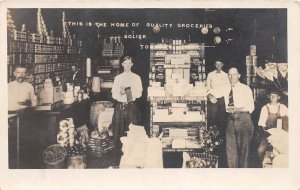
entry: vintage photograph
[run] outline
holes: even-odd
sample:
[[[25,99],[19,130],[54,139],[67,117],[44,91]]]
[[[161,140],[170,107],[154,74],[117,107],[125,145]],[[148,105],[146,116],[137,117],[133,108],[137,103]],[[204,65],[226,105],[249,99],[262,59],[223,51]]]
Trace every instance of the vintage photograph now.
[[[250,189],[255,186],[259,189],[299,189],[300,185],[295,176],[299,175],[299,132],[297,111],[300,101],[298,97],[300,84],[298,60],[300,47],[298,15],[300,8],[297,3],[242,3],[237,1],[231,5],[222,0],[217,4],[189,1],[185,3],[167,1],[146,1],[108,2],[24,3],[1,3],[1,53],[3,60],[1,88],[3,88],[1,130],[0,189],[65,189],[76,190],[85,187],[89,189],[154,189]]]
[[[287,9],[109,9],[7,8],[7,55],[9,168],[14,169],[42,169],[56,168],[66,169],[121,168],[287,168],[289,159],[288,132],[288,74],[287,43]]]

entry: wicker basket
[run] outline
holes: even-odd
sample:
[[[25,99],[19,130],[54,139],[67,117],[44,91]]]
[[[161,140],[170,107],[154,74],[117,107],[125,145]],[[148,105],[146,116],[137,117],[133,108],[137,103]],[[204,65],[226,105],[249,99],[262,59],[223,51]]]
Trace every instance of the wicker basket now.
[[[186,161],[186,164],[187,168],[218,168],[218,156],[213,155],[205,153],[199,153],[192,152],[188,153],[190,157],[190,160]],[[197,162],[201,162],[200,165],[195,165],[194,163]]]
[[[114,147],[113,142],[113,138],[111,137],[109,137],[105,139],[97,138],[90,138],[88,142],[89,151],[92,155],[96,157],[100,157],[107,153],[107,152],[112,151]]]

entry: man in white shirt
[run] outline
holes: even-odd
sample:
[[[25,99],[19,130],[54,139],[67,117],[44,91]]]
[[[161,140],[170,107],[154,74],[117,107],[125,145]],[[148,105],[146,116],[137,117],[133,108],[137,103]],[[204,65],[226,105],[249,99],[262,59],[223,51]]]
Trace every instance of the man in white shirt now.
[[[207,78],[208,96],[208,110],[207,116],[208,124],[209,126],[216,125],[222,133],[225,133],[225,127],[227,127],[223,124],[226,122],[226,113],[224,99],[224,95],[222,91],[222,90],[224,86],[228,86],[230,84],[227,73],[225,73],[222,69],[224,64],[223,64],[222,60],[218,59],[215,62],[214,67],[215,65],[215,70],[209,73]],[[213,91],[213,94],[209,93]]]
[[[143,89],[141,79],[137,74],[130,72],[133,65],[132,59],[129,55],[123,58],[122,65],[124,69],[124,72],[116,76],[112,88],[112,96],[115,101],[114,107],[115,105],[114,113],[112,121],[112,125],[114,137],[114,142],[117,149],[121,146],[120,137],[125,136],[127,130],[128,132],[128,127],[130,123],[139,124],[141,119],[141,115],[139,110],[135,102],[136,99],[141,97]]]
[[[37,98],[35,94],[34,95],[34,90],[33,86],[29,83],[25,82],[27,72],[27,68],[23,65],[19,65],[15,67],[14,74],[16,80],[8,84],[8,110],[10,111],[14,111],[31,106],[33,107],[37,105]]]
[[[228,113],[228,118],[226,132],[226,151],[229,168],[245,168],[249,167],[250,149],[253,134],[254,126],[250,115],[254,109],[254,104],[253,95],[251,90],[248,86],[243,84],[239,82],[240,76],[239,71],[235,68],[230,68],[228,72],[229,80],[231,85],[224,88],[225,98],[225,102],[226,110]]]
[[[222,91],[224,87],[230,85],[230,84],[227,73],[225,73],[222,69],[224,65],[221,59],[217,59],[215,62],[214,67],[215,65],[215,70],[209,73],[206,82],[207,82],[208,94],[207,118],[207,122],[208,126],[213,126],[213,125],[217,126],[220,132],[220,138],[224,138],[225,140],[226,124],[226,113],[224,97],[224,92]],[[219,161],[219,166],[222,167],[227,167],[225,144],[223,144],[220,148],[218,152],[220,158]]]

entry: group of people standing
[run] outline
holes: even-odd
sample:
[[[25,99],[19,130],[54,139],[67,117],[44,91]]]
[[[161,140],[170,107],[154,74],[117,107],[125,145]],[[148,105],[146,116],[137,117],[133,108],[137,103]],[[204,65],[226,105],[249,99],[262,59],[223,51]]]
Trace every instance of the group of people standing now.
[[[269,96],[271,102],[262,108],[259,121],[258,126],[254,126],[251,116],[251,113],[255,110],[253,95],[252,91],[250,87],[240,82],[240,78],[241,76],[237,68],[231,67],[226,74],[222,69],[224,65],[221,59],[215,60],[215,70],[209,73],[207,78],[208,96],[208,111],[207,115],[208,121],[208,125],[214,125],[219,128],[221,136],[225,138],[225,149],[224,153],[226,154],[227,166],[231,168],[246,168],[250,167],[251,155],[253,149],[254,131],[258,129],[256,128],[263,127],[264,129],[275,128],[277,119],[283,116],[287,116],[287,107],[284,105],[279,103],[280,96],[278,92],[272,91]],[[260,141],[255,144],[259,144],[256,153],[262,158],[268,146],[267,138],[261,138]]]
[[[219,59],[214,62],[215,70],[209,73],[207,78],[208,96],[207,117],[209,126],[214,125],[218,127],[221,135],[225,140],[224,154],[220,155],[226,158],[226,165],[231,168],[245,168],[249,167],[253,137],[255,127],[260,127],[267,129],[276,127],[276,122],[278,118],[288,115],[287,107],[279,103],[280,95],[278,92],[271,92],[269,95],[270,102],[262,108],[258,124],[258,126],[254,126],[251,115],[255,108],[252,91],[250,87],[240,82],[241,75],[237,68],[231,67],[226,74],[222,69],[225,64]],[[130,123],[139,124],[141,121],[141,114],[135,100],[141,97],[143,89],[141,79],[139,76],[131,71],[133,64],[131,57],[125,56],[121,62],[124,72],[117,76],[114,80],[112,91],[112,97],[115,101],[114,108],[114,113],[112,123],[115,146],[121,148],[120,137],[125,136]],[[15,110],[20,108],[20,106],[36,106],[37,100],[32,85],[25,81],[27,68],[23,66],[16,66],[14,73],[16,80],[8,84],[9,106],[9,110]],[[257,153],[261,159],[269,146],[266,139],[261,139],[257,148]],[[73,69],[73,82],[79,82],[78,76],[79,70],[74,67]]]

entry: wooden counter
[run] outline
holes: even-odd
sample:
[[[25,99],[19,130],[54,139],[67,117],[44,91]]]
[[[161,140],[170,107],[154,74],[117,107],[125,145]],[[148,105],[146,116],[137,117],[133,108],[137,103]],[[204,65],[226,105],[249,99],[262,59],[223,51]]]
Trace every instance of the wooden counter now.
[[[15,168],[34,169],[45,168],[42,159],[42,152],[49,146],[57,143],[56,137],[59,130],[59,121],[68,117],[72,117],[76,128],[86,123],[89,128],[90,108],[91,102],[87,100],[80,102],[76,102],[70,105],[63,105],[53,110],[49,111],[36,111],[32,108],[28,108],[14,112],[9,112],[9,114],[15,114],[9,118],[9,140],[10,144],[9,157],[9,168]]]
[[[8,137],[8,142],[9,168],[16,169],[14,168],[19,168],[20,162],[20,157],[19,152],[20,147],[19,131],[19,115],[17,114],[9,114],[8,117],[8,133],[9,139]]]

